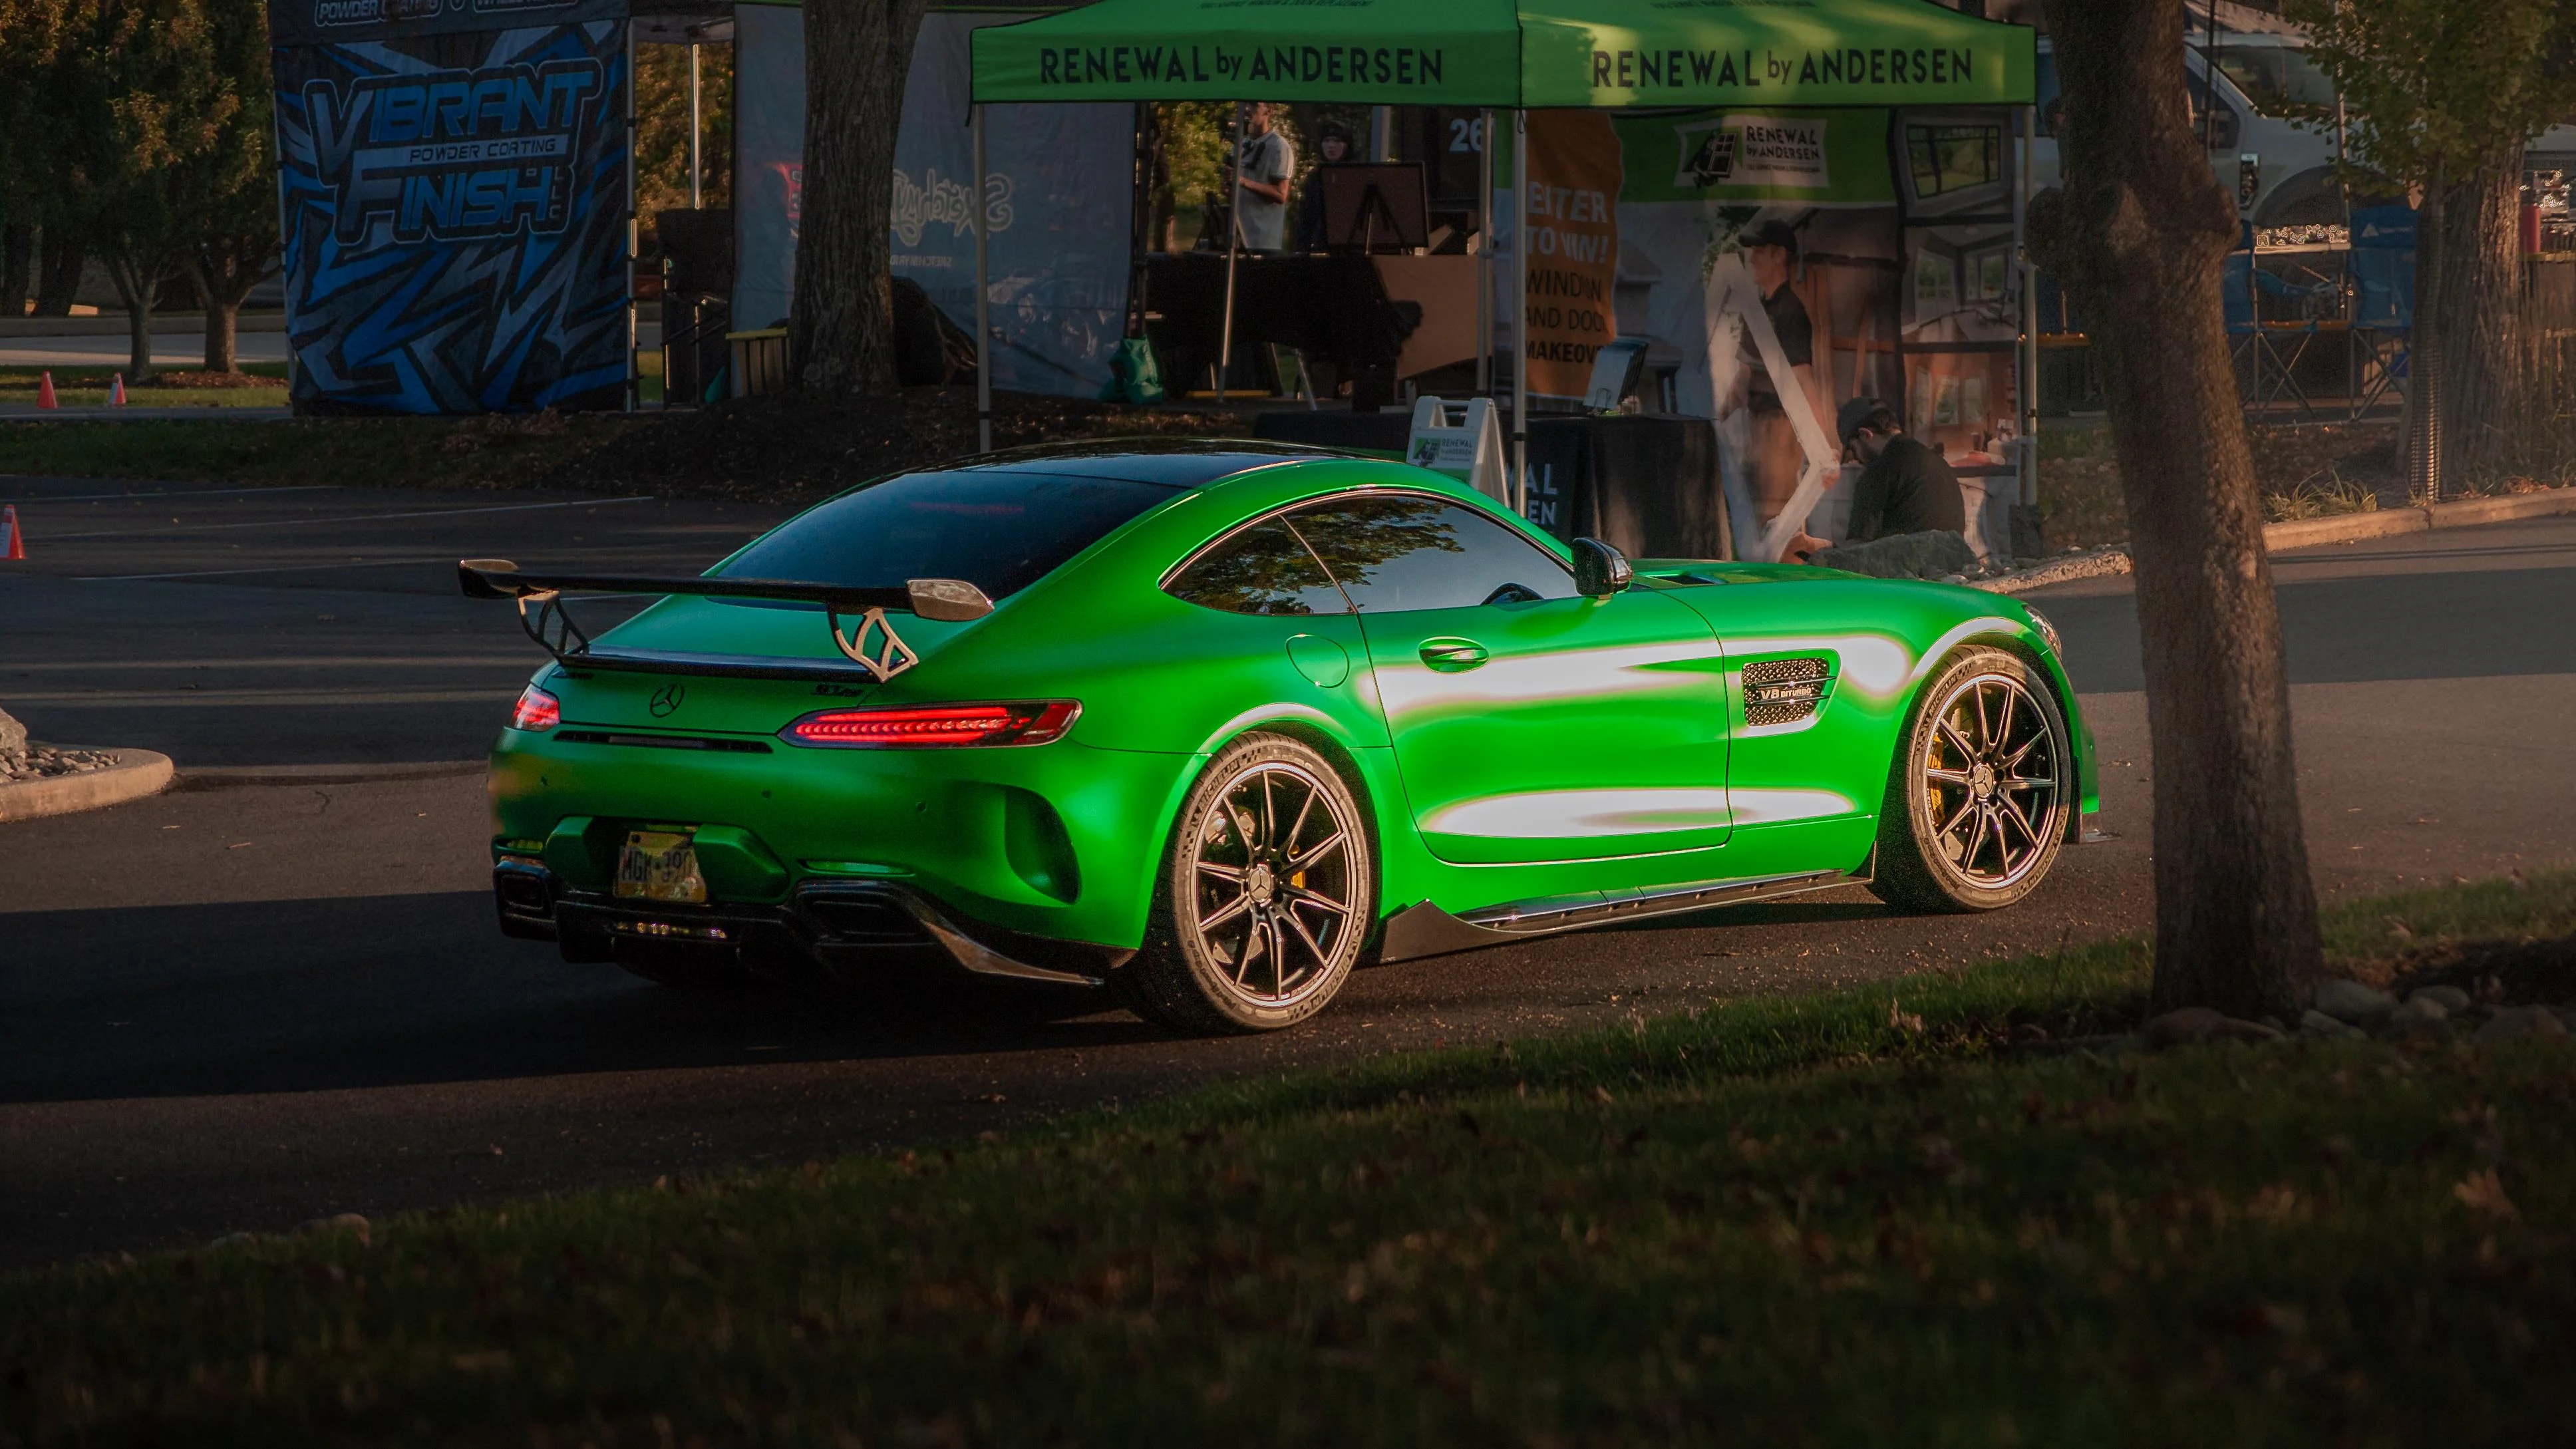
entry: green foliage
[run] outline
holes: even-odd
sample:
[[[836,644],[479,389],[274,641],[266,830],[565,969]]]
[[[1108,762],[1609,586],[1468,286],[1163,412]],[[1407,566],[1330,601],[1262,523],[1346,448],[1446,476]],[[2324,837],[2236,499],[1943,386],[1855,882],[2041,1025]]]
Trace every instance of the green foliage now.
[[[374,1227],[0,1278],[0,1435],[23,1445],[183,1442],[1335,1443],[2518,1444],[2561,1439],[2576,1393],[2556,1356],[2576,1330],[2576,1053],[2563,1044],[2296,1043],[2138,1055],[2002,1052],[2004,1039],[2082,1031],[2134,1008],[2147,980],[2145,948],[2126,941],[1803,998],[1738,1000],[1623,1030],[1382,1059],[919,1152],[408,1217]],[[2330,909],[2330,934],[2402,912],[2466,932],[2576,928],[2576,879],[2562,875]]]
[[[2420,184],[2445,175],[2459,178],[2518,150],[2531,135],[2566,117],[2576,102],[2576,7],[2565,0],[2489,0],[2463,5],[2454,0],[2286,0],[2284,15],[2309,27],[2314,38],[2309,55],[2332,76],[2350,115],[2355,153],[2372,169],[2403,184]]]
[[[649,231],[659,211],[688,207],[688,143],[689,139],[688,48],[680,45],[644,44],[636,46],[636,209],[639,220]],[[731,169],[734,116],[732,49],[724,45],[700,46],[701,96],[701,196],[704,207],[721,208],[731,205]]]

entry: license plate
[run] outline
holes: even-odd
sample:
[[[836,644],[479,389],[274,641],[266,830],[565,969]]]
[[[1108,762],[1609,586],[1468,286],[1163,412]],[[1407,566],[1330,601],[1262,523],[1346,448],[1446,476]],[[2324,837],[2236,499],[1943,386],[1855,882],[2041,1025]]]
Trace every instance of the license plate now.
[[[630,831],[621,851],[615,885],[616,897],[680,903],[705,903],[708,893],[694,853],[692,836],[680,832]]]

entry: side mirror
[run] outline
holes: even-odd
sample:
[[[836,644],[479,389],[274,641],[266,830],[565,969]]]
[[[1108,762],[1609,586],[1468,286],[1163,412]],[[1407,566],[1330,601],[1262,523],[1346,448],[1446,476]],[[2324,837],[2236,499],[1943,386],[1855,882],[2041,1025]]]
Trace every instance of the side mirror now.
[[[1578,538],[1572,545],[1573,562],[1578,592],[1587,597],[1603,597],[1623,591],[1631,585],[1634,575],[1633,568],[1625,556],[1613,546],[1592,538]]]

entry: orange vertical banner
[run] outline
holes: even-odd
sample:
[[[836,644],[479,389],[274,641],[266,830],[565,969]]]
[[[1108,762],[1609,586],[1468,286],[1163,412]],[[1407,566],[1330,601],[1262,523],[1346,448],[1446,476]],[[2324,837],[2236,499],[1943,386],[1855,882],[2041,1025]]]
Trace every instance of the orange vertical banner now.
[[[1624,176],[1621,144],[1607,112],[1580,110],[1534,111],[1529,118],[1528,281],[1530,388],[1534,394],[1580,398],[1586,389],[1595,355],[1618,334],[1613,303],[1617,264],[1616,204]]]

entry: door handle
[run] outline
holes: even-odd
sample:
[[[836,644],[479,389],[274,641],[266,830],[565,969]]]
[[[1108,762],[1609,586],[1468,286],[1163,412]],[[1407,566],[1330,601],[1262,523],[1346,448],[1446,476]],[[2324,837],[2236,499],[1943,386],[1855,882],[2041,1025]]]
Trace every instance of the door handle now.
[[[1419,649],[1419,655],[1427,666],[1438,672],[1463,672],[1480,667],[1490,659],[1490,653],[1486,648],[1470,640],[1455,638],[1437,638],[1423,642]]]

